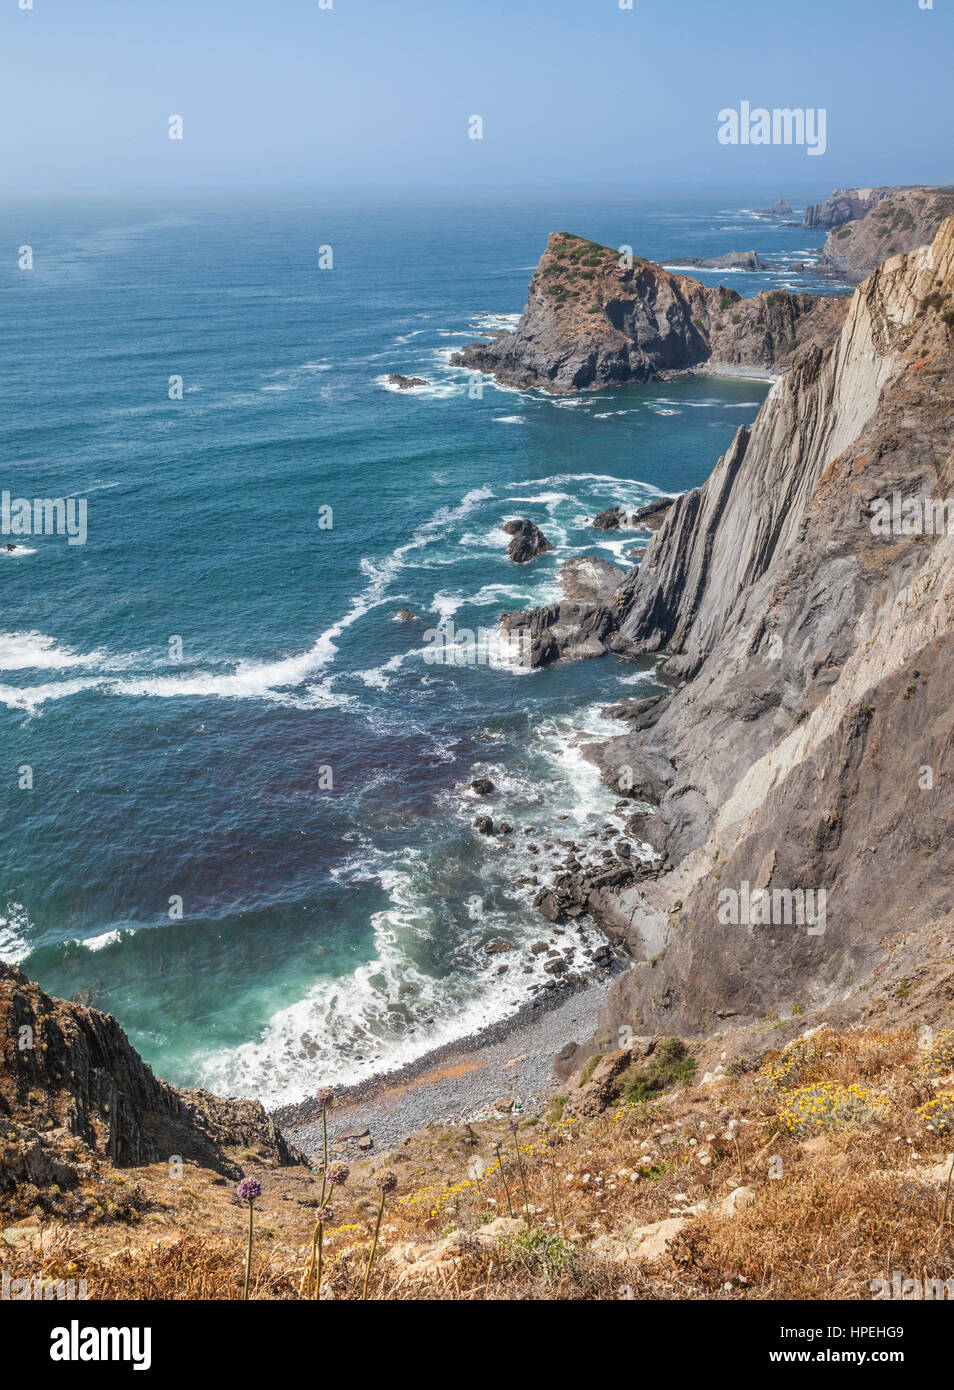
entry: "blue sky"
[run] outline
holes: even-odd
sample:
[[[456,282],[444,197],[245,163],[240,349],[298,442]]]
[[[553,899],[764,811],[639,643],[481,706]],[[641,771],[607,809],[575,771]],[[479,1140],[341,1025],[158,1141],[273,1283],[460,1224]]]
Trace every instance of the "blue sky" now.
[[[6,195],[88,190],[425,188],[461,191],[502,187],[759,188],[771,195],[867,183],[954,182],[954,0],[936,0],[928,11],[915,0],[759,0],[633,0],[633,10],[620,10],[619,0],[334,0],[330,11],[315,0],[33,0],[33,10],[18,9],[27,0],[3,0],[0,12],[0,165]],[[767,107],[827,108],[829,149],[819,158],[793,147],[724,147],[717,141],[718,111],[744,101]],[[183,117],[183,141],[168,139],[169,116]],[[484,139],[468,139],[468,117],[483,117]]]

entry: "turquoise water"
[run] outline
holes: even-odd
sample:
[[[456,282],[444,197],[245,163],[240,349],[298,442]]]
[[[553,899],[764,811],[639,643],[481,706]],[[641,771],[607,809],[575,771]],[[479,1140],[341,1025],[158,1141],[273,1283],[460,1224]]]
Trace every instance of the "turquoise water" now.
[[[727,195],[684,203],[591,197],[341,203],[185,199],[6,207],[3,244],[34,247],[34,270],[2,270],[4,382],[2,487],[15,495],[87,499],[87,544],[41,535],[0,556],[0,737],[2,741],[0,951],[50,990],[114,1012],[161,1076],[280,1101],[331,1079],[355,1080],[514,1010],[542,977],[521,952],[542,928],[515,876],[531,857],[475,835],[469,782],[479,767],[499,785],[492,813],[522,828],[568,813],[567,834],[602,825],[614,802],[581,756],[576,730],[619,732],[598,713],[612,699],[654,688],[653,664],[604,659],[527,674],[496,665],[436,666],[424,662],[424,631],[440,620],[492,629],[500,612],[552,600],[560,563],[585,552],[626,564],[636,535],[601,535],[585,522],[599,509],[697,485],[766,394],[764,382],[702,378],[563,399],[487,386],[476,400],[447,356],[487,326],[512,324],[549,230],[567,229],[656,258],[755,248],[779,267],[759,275],[713,275],[745,293],[789,283],[783,266],[821,244],[822,234],[755,220]],[[531,516],[557,548],[526,569],[509,564],[502,518]],[[487,968],[483,946],[501,936],[515,944],[503,976]],[[431,385],[409,394],[386,390],[388,372],[423,375]],[[334,269],[317,268],[321,245],[333,247]],[[183,399],[169,400],[171,376],[183,377]],[[394,621],[404,605],[422,621]]]

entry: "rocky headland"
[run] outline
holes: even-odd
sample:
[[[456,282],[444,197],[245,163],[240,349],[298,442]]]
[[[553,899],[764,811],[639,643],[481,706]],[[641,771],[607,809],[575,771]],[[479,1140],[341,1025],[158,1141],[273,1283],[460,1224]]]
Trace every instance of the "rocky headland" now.
[[[943,221],[954,213],[954,188],[915,186],[902,188],[839,190],[825,203],[808,208],[804,225],[830,229],[815,269],[849,281],[860,281],[891,256],[909,251],[932,241]]]
[[[450,358],[453,365],[489,373],[505,384],[559,394],[659,379],[667,373],[706,366],[710,369],[747,367],[762,373],[787,370],[799,348],[810,343],[824,349],[838,333],[846,312],[845,299],[771,290],[748,300],[724,285],[713,288],[644,259],[623,257],[616,251],[567,233],[552,234],[529,287],[527,305],[515,329],[466,346]]]

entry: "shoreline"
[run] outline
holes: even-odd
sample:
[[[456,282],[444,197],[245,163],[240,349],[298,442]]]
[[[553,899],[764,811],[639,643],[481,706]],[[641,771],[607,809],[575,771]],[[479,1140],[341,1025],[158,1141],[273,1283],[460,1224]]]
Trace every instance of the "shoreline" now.
[[[508,1017],[453,1042],[442,1045],[408,1063],[337,1091],[328,1119],[329,1145],[338,1152],[378,1154],[431,1124],[459,1124],[505,1112],[494,1109],[494,1101],[508,1099],[524,1114],[559,1093],[560,1083],[553,1068],[557,1054],[570,1042],[586,1043],[595,1031],[598,1013],[615,978],[629,967],[618,954],[611,968],[546,997],[534,996]],[[288,1141],[311,1155],[319,1155],[322,1144],[320,1109],[312,1099],[269,1111]],[[361,1132],[367,1131],[372,1143],[361,1147]]]

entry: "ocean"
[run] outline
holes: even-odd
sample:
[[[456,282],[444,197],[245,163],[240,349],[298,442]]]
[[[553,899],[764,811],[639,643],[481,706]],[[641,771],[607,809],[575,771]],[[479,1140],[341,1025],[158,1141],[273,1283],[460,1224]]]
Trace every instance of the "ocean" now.
[[[581,753],[581,736],[622,731],[600,713],[613,700],[659,689],[656,661],[591,660],[527,673],[492,660],[454,667],[424,660],[434,626],[492,630],[500,613],[553,601],[561,563],[580,554],[629,565],[636,532],[598,533],[587,522],[598,511],[699,485],[740,426],[755,419],[768,383],[706,376],[559,399],[485,383],[480,395],[448,356],[482,331],[515,323],[549,231],[567,230],[659,260],[755,249],[773,268],[757,274],[697,271],[698,278],[740,290],[819,287],[786,267],[816,254],[825,234],[756,218],[739,194],[676,198],[578,194],[342,199],[181,197],[10,204],[2,210],[2,488],[14,496],[86,499],[87,543],[44,534],[0,550],[0,958],[17,963],[48,991],[114,1013],[161,1077],[278,1104],[392,1068],[513,1012],[548,978],[529,948],[545,927],[516,878],[548,855],[527,847],[551,834],[583,836],[611,819],[615,800]],[[556,548],[524,568],[508,561],[501,521],[519,515],[537,521]],[[472,829],[481,809],[516,826],[514,851]],[[387,387],[390,372],[425,377],[428,386],[401,393]],[[478,774],[497,786],[486,806],[468,788]],[[501,938],[515,948],[502,958],[484,949]],[[32,270],[8,249],[32,246]]]

